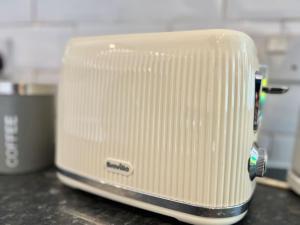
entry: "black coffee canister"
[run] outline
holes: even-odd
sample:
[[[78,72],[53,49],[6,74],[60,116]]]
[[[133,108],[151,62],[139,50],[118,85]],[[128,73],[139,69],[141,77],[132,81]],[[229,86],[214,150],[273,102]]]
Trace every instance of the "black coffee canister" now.
[[[0,173],[5,174],[15,174],[35,171],[46,167],[52,164],[54,159],[54,100],[55,88],[53,85],[12,83],[13,82],[0,81]]]

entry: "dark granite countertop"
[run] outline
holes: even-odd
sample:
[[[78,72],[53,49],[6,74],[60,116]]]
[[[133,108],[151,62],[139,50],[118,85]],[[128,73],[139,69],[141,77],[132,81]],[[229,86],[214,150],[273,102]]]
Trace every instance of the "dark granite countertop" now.
[[[146,211],[108,200],[100,197],[67,187],[60,183],[56,177],[54,168],[33,174],[14,176],[0,176],[0,225],[47,225],[52,224],[65,225],[69,224],[76,225],[89,225],[93,224],[102,225],[143,225],[166,225],[171,224],[184,225],[184,223],[180,222],[175,219]],[[282,225],[288,224],[291,225],[300,225],[300,197],[290,191],[282,190],[266,186],[258,185],[247,216],[237,224]],[[276,171],[270,171],[271,176],[280,177],[284,176],[284,172]]]

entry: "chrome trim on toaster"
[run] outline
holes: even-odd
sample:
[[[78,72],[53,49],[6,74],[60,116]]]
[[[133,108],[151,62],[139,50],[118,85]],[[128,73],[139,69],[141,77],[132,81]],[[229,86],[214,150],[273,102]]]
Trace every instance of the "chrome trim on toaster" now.
[[[218,208],[211,208],[193,205],[186,203],[171,200],[143,193],[138,192],[131,190],[123,188],[103,182],[90,179],[73,173],[65,170],[66,169],[57,168],[59,174],[80,182],[84,183],[91,186],[116,195],[129,198],[146,203],[173,210],[197,216],[216,218],[224,218],[237,216],[245,212],[248,208],[250,200],[242,204],[230,207]]]

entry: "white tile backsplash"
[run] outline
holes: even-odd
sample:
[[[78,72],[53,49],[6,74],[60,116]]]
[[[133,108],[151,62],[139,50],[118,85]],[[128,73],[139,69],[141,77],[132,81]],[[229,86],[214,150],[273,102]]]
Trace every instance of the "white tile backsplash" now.
[[[287,93],[280,95],[275,95],[277,94],[271,95],[272,94],[267,95],[267,98],[264,110],[264,116],[261,129],[265,131],[272,132],[284,133],[289,134],[295,134],[297,127],[297,122],[298,113],[300,105],[300,85],[289,85],[290,89]]]
[[[31,20],[31,0],[1,0],[0,5],[0,23],[15,22],[27,22]]]
[[[300,1],[296,0],[238,0],[227,0],[227,17],[233,19],[285,19],[289,18],[300,19]]]
[[[200,20],[185,20],[181,19],[179,20],[175,20],[167,24],[167,28],[165,28],[169,31],[181,31],[188,30],[207,29],[224,29],[224,25],[222,21],[223,20],[219,20],[216,18],[217,19],[205,20],[206,21]]]
[[[299,21],[295,20],[297,21],[288,21],[283,24],[282,25],[282,32],[284,35],[288,35],[288,36],[292,35],[293,36],[295,35],[300,36],[300,21],[298,20]]]
[[[247,32],[245,33],[256,36],[262,36],[279,35],[281,32],[281,27],[279,23],[267,21],[260,22],[256,21],[233,21],[235,22],[230,21],[225,24],[225,28],[238,30],[243,32]]]
[[[13,59],[13,63],[16,68],[24,68],[33,69],[31,68],[43,69],[41,68],[48,69],[59,68],[61,65],[61,60],[64,49],[65,44],[69,38],[73,35],[73,29],[65,27],[24,27],[20,28],[19,27],[15,28],[0,28],[0,37],[2,36],[10,38],[12,41],[13,53],[14,57]]]
[[[159,24],[137,25],[122,23],[123,24],[106,23],[94,23],[96,22],[90,23],[88,22],[84,23],[82,22],[77,25],[74,36],[93,36],[104,35],[121,34],[138,33],[159,32],[163,32],[167,30],[167,27],[162,24],[157,23]]]
[[[273,137],[272,142],[272,149],[269,149],[268,154],[268,167],[275,168],[289,168],[291,164],[292,154],[294,147],[294,136],[292,135],[275,134]]]
[[[128,1],[116,0],[62,0],[37,0],[37,20],[40,21],[70,22],[95,21],[113,21],[117,20],[119,10],[121,2],[126,2]]]
[[[273,138],[272,134],[271,134],[267,132],[260,132],[258,136],[258,140],[257,140],[259,147],[266,149],[268,152],[272,148]]]
[[[268,51],[268,63],[270,70],[270,78],[281,81],[295,81],[300,82],[300,36],[297,37],[292,37],[286,38],[286,48],[285,50],[283,46],[282,49],[278,47],[278,52],[276,52],[276,48],[274,52],[272,52]]]
[[[119,17],[117,18],[121,21],[130,22],[134,24],[161,23],[170,23],[184,21],[191,21],[195,23],[203,21],[209,22],[211,20],[220,19],[222,15],[222,7],[223,1],[217,0],[212,0],[208,1],[204,0],[166,0],[162,1],[156,0],[152,1],[130,0],[122,1],[120,5]]]

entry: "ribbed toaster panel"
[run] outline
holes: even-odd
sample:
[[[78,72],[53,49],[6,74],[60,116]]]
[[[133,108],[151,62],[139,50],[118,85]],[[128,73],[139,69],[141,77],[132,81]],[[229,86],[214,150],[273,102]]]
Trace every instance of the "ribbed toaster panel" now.
[[[106,48],[94,41],[82,41],[68,48],[64,61],[64,69],[59,90],[57,164],[66,169],[92,178],[165,198],[186,202],[191,204],[212,207],[225,207],[239,204],[249,199],[253,189],[253,185],[249,178],[247,167],[250,149],[254,140],[253,128],[254,94],[254,75],[257,66],[255,54],[244,47],[240,49],[232,48],[187,47],[159,48],[148,50],[114,46],[113,48]],[[132,163],[133,173],[130,177],[110,172],[104,168],[107,157]]]

